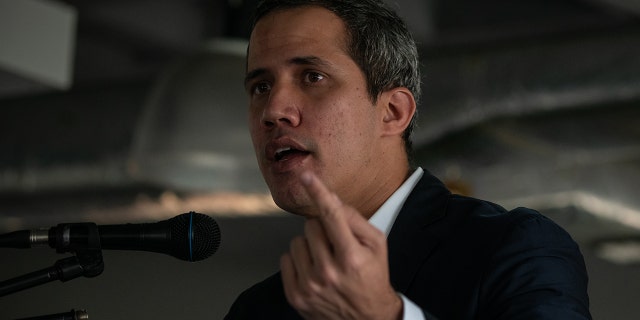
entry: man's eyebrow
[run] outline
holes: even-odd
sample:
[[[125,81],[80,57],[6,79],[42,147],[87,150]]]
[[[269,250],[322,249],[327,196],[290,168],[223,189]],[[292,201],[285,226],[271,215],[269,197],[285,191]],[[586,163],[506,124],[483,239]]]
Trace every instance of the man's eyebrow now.
[[[247,72],[247,73],[245,76],[244,82],[245,88],[251,80],[258,77],[263,74],[267,73],[267,69],[263,68],[258,68],[260,69],[255,69],[251,71]]]
[[[287,61],[288,64],[297,65],[305,65],[327,67],[331,67],[331,63],[318,57],[314,56],[303,56],[301,57],[293,57]],[[268,72],[267,68],[259,68],[249,71],[246,75],[244,81],[245,86],[253,79],[258,77]]]
[[[295,57],[289,60],[289,63],[299,65],[305,65],[320,66],[329,67],[331,64],[327,61],[315,56],[304,56],[302,57]]]

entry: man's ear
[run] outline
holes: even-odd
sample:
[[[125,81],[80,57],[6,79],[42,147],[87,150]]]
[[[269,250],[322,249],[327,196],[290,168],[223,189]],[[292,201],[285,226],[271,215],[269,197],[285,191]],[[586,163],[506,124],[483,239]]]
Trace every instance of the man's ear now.
[[[383,92],[380,97],[382,100],[383,105],[382,116],[383,135],[388,136],[401,135],[409,125],[416,111],[416,103],[413,94],[407,88],[401,87],[397,87]]]

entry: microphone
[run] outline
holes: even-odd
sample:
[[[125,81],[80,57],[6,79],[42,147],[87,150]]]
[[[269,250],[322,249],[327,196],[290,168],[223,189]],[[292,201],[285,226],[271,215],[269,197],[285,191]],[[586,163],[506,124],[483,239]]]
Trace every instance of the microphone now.
[[[169,219],[153,223],[109,225],[97,226],[99,238],[100,249],[127,250],[145,251],[168,254],[182,260],[191,261],[199,261],[207,258],[216,252],[220,244],[221,236],[218,224],[211,216],[193,212],[184,213]],[[23,230],[0,235],[0,247],[9,248],[30,248],[36,245],[48,245],[52,248],[56,248],[59,253],[73,251],[77,248],[81,248],[91,242],[89,229],[87,226],[93,223],[63,223],[49,229]]]

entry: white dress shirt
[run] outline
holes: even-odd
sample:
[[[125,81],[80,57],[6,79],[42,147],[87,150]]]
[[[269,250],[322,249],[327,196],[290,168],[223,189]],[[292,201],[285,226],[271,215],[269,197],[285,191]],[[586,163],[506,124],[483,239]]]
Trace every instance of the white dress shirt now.
[[[369,220],[371,224],[383,232],[388,236],[397,216],[408,196],[422,176],[423,174],[423,169],[418,167],[410,177],[391,195]],[[425,318],[423,312],[417,305],[400,293],[399,294],[403,302],[403,320],[424,320]]]

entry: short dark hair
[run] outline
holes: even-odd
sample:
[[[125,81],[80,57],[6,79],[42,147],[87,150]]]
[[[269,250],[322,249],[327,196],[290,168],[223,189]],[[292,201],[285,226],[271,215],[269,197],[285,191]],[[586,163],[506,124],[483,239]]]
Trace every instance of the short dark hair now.
[[[261,18],[274,11],[305,6],[319,6],[332,12],[342,19],[346,26],[347,36],[347,52],[364,73],[367,83],[367,89],[372,101],[376,101],[380,93],[389,89],[397,87],[406,87],[411,91],[417,104],[421,93],[421,81],[419,59],[416,43],[402,19],[380,0],[261,0],[258,4],[251,23],[251,31]],[[417,109],[410,124],[403,134],[403,138],[408,157],[412,160],[412,151],[411,134],[416,124]]]

